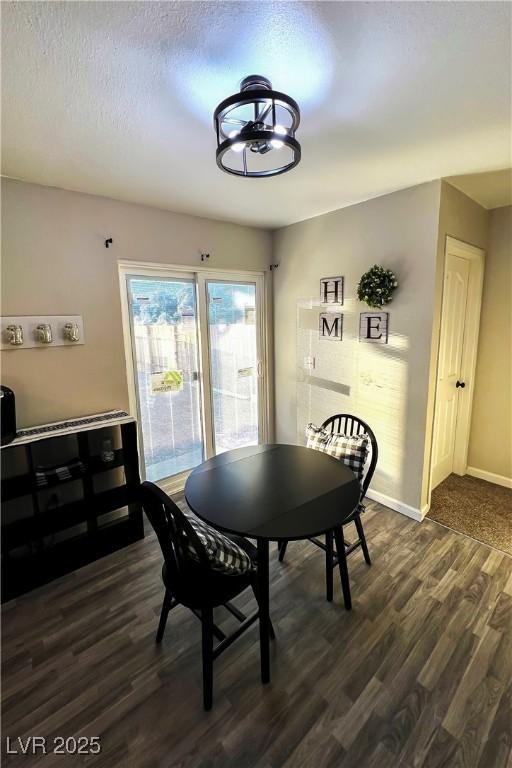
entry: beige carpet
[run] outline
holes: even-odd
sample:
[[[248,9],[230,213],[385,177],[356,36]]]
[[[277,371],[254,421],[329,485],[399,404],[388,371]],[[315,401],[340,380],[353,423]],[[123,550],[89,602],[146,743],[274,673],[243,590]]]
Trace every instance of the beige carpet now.
[[[462,477],[452,474],[433,491],[430,510],[427,516],[432,519],[450,528],[512,555],[512,490],[467,475]]]

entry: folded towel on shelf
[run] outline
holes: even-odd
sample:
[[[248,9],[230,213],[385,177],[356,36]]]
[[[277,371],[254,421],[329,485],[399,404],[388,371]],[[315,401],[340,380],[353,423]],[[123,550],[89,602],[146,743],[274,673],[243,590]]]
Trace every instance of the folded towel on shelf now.
[[[75,478],[78,478],[85,474],[86,470],[85,464],[81,461],[77,459],[65,465],[52,467],[45,467],[37,466],[35,469],[36,482],[37,486],[41,487]]]

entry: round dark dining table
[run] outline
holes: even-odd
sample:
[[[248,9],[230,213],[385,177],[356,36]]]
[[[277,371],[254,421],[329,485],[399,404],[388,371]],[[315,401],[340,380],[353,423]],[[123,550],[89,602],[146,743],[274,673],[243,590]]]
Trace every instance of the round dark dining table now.
[[[293,540],[309,538],[333,530],[337,548],[343,545],[340,526],[357,505],[360,497],[360,486],[355,474],[338,460],[324,453],[301,446],[282,444],[266,444],[236,449],[217,455],[195,468],[186,481],[185,498],[192,511],[202,520],[219,530],[256,539],[258,556],[258,582],[260,625],[261,675],[263,684],[270,681],[269,654],[269,541],[282,539]]]

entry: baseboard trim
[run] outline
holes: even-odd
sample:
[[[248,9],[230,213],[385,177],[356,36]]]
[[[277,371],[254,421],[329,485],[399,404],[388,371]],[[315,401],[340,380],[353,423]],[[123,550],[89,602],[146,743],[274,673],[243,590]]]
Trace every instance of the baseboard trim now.
[[[156,484],[170,496],[183,492],[185,487],[186,481],[191,471],[187,471],[177,476],[170,478],[166,480],[158,481]]]
[[[413,507],[372,489],[368,489],[366,497],[381,504],[408,517],[420,522],[424,519],[429,509],[429,504],[424,505],[421,509]]]
[[[508,488],[512,488],[512,478],[510,478],[503,476],[479,469],[474,467],[468,466],[466,472],[468,475]]]

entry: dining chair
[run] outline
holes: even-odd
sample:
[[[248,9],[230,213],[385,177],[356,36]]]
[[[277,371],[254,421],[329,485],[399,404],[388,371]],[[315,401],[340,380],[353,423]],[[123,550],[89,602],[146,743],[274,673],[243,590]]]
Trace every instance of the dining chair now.
[[[158,539],[163,556],[162,578],[165,590],[155,642],[160,643],[164,635],[169,612],[179,604],[183,605],[201,620],[202,630],[203,699],[205,710],[211,710],[213,698],[213,661],[259,618],[259,610],[247,617],[229,601],[251,586],[258,602],[257,587],[256,548],[243,537],[225,535],[202,522],[191,514],[184,513],[164,491],[150,481],[141,484],[141,503]],[[213,622],[213,608],[223,605],[240,623],[234,632],[227,636]],[[274,630],[270,622],[269,636],[274,639]],[[213,642],[215,636],[220,641],[214,649]]]
[[[327,431],[332,435],[343,435],[351,438],[364,435],[368,435],[368,452],[359,476],[361,490],[359,504],[348,516],[338,529],[325,533],[325,544],[317,538],[309,539],[325,552],[326,564],[326,594],[328,602],[333,600],[333,570],[338,564],[345,606],[348,610],[352,608],[347,560],[347,556],[361,547],[366,564],[371,565],[371,560],[365,536],[361,515],[365,510],[364,500],[375,470],[378,458],[378,445],[374,432],[367,423],[355,416],[348,414],[337,414],[327,419],[322,425],[322,430]],[[352,543],[344,539],[342,527],[354,521],[358,538]],[[281,540],[278,544],[278,551],[279,561],[283,561],[287,547],[288,540]]]

